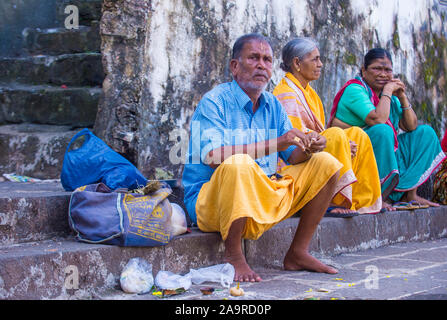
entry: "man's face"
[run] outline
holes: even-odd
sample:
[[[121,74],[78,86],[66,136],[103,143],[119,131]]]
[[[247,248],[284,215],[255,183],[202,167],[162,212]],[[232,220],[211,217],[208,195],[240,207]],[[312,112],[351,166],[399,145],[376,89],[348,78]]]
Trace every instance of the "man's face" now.
[[[266,87],[272,75],[272,65],[273,55],[272,50],[269,44],[263,41],[253,40],[245,43],[239,58],[230,60],[230,66],[233,77],[242,89],[248,93],[261,93]]]

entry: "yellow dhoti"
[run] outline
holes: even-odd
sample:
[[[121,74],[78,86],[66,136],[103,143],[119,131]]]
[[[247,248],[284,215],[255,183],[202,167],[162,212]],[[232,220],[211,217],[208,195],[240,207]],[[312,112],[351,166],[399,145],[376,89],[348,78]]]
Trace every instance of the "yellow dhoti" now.
[[[334,174],[342,167],[341,163],[328,153],[322,152],[314,155],[308,161],[295,165],[287,166],[281,171],[282,179],[276,180],[270,179],[252,158],[246,155],[235,155],[225,160],[214,172],[209,182],[205,183],[200,190],[196,204],[197,222],[200,229],[205,232],[220,232],[224,240],[226,239],[231,225],[236,219],[247,218],[243,238],[256,240],[266,231],[278,223],[290,217],[297,212],[316,196]]]

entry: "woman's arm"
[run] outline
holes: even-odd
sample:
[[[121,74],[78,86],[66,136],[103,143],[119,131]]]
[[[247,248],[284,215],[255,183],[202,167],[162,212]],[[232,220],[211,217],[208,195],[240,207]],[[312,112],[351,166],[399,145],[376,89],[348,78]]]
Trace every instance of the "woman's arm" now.
[[[399,127],[403,130],[408,132],[409,131],[413,131],[417,128],[418,122],[417,116],[414,111],[405,93],[405,88],[395,93],[398,98],[401,104],[402,113],[402,117],[400,121],[399,122]]]
[[[368,126],[372,126],[378,124],[384,124],[389,119],[390,113],[390,107],[392,99],[392,95],[400,89],[402,89],[403,84],[399,80],[395,81],[396,80],[392,80],[386,84],[383,89],[381,97],[378,104],[375,109],[370,112],[366,118],[365,122]]]

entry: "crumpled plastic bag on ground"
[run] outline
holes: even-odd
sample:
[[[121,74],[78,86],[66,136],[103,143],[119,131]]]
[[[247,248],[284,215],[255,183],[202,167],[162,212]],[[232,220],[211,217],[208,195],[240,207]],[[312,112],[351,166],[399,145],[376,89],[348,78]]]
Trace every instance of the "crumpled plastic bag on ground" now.
[[[155,278],[155,284],[157,288],[163,289],[174,290],[180,288],[187,290],[191,287],[192,284],[191,279],[192,278],[187,275],[183,276],[173,273],[169,271],[159,271],[156,277]]]
[[[161,289],[169,289],[171,290],[181,288],[188,290],[191,286],[191,284],[201,284],[205,282],[215,282],[219,283],[224,287],[229,288],[234,279],[235,272],[234,268],[230,263],[226,263],[198,269],[190,269],[190,272],[183,276],[175,274],[169,271],[159,271],[155,279],[155,285]]]
[[[188,274],[191,278],[192,283],[197,284],[201,284],[204,282],[215,282],[219,283],[224,287],[229,288],[232,283],[234,279],[235,271],[234,266],[228,263],[224,263],[226,264],[221,264],[203,268],[197,269],[191,269]]]
[[[152,265],[145,260],[141,258],[131,258],[123,270],[120,277],[120,285],[124,292],[128,293],[132,293],[143,294],[149,292],[152,288],[154,283],[154,279],[152,273]]]

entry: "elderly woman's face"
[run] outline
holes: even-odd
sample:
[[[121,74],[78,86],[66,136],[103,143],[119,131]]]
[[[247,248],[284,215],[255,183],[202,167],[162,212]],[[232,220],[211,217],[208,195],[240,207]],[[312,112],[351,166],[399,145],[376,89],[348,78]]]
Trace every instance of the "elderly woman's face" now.
[[[320,59],[320,53],[317,47],[313,51],[308,54],[301,60],[295,57],[295,62],[294,64],[296,68],[296,72],[300,73],[302,77],[309,81],[311,81],[319,79],[323,65]]]
[[[384,87],[393,77],[393,71],[392,62],[388,58],[384,57],[384,58],[375,59],[366,69],[362,66],[362,74],[363,78],[366,82],[372,89],[377,91],[381,91]]]

